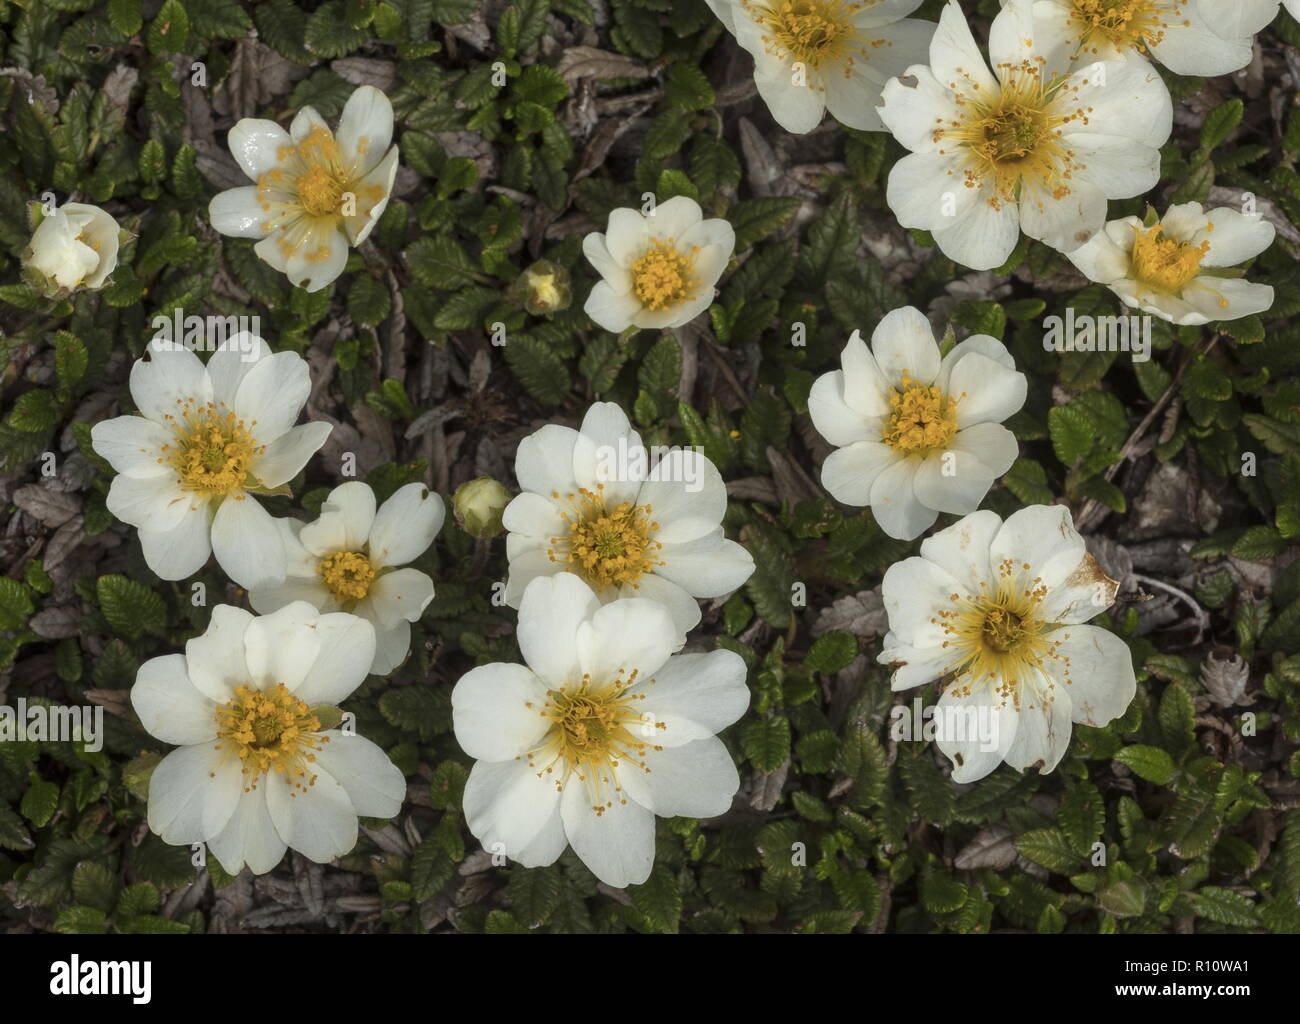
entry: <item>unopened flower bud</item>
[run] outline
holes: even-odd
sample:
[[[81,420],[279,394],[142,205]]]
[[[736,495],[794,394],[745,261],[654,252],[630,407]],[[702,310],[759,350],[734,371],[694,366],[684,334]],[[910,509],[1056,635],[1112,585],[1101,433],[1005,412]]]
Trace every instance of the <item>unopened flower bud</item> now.
[[[481,477],[460,485],[453,497],[453,508],[457,523],[470,535],[480,539],[490,539],[503,531],[502,514],[512,497],[502,484],[490,477]]]

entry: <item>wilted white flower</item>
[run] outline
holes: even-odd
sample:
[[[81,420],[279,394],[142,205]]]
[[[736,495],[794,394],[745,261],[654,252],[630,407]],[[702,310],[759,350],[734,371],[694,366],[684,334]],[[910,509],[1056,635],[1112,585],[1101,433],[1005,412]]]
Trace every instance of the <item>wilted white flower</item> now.
[[[738,719],[749,705],[745,663],[732,651],[670,656],[680,640],[667,610],[657,603],[632,597],[604,605],[579,578],[567,573],[531,582],[519,611],[518,640],[526,665],[492,664],[476,667],[459,680],[452,694],[454,730],[459,744],[475,761],[462,799],[468,827],[486,849],[529,867],[553,863],[569,844],[597,878],[616,888],[646,881],[655,856],[655,816],[709,818],[728,811],[740,781],[730,754],[715,734]]]
[[[1074,0],[1036,0],[1034,14],[1041,32],[1080,62],[1153,58],[1178,75],[1211,76],[1230,73],[1246,66],[1253,57],[1253,36],[1271,22],[1278,12],[1278,0]]]
[[[346,611],[365,619],[375,627],[376,647],[371,673],[387,674],[404,662],[410,647],[410,623],[417,621],[434,596],[434,584],[427,574],[405,566],[423,554],[439,532],[446,514],[441,497],[418,482],[404,485],[376,509],[376,496],[368,484],[352,480],[333,489],[322,506],[320,519],[305,525],[293,519],[276,520],[288,556],[284,581],[250,591],[249,601],[258,612],[268,613],[295,601],[306,601],[323,612]]]
[[[922,4],[922,0],[706,0],[727,29],[753,57],[755,85],[776,122],[791,133],[806,133],[817,127],[827,109],[840,122],[855,129],[879,131],[885,129],[876,110],[884,84],[911,65],[924,61],[936,24],[906,17]]]
[[[307,362],[294,352],[271,353],[263,340],[242,331],[224,340],[205,366],[184,344],[155,339],[130,373],[130,390],[139,412],[94,424],[92,447],[117,470],[106,503],[114,516],[138,529],[146,563],[163,579],[180,580],[197,571],[213,552],[226,575],[244,588],[264,587],[285,578],[286,558],[280,530],[253,494],[287,493],[287,484],[323,444],[332,427],[324,422],[295,425],[311,387]]]
[[[232,155],[255,185],[226,190],[213,198],[208,211],[213,228],[227,236],[261,239],[253,250],[278,271],[286,273],[291,283],[314,293],[334,281],[345,267],[349,247],[364,243],[388,203],[397,169],[398,147],[392,146],[393,112],[388,98],[373,86],[361,86],[352,93],[344,108],[336,135],[312,107],[301,108],[287,132],[272,120],[244,118],[231,129],[228,140]]]
[[[1111,221],[1089,243],[1067,256],[1088,279],[1108,286],[1126,304],[1183,326],[1235,319],[1269,311],[1274,301],[1274,288],[1241,280],[1240,273],[1229,269],[1260,254],[1274,242],[1275,227],[1261,216],[1244,214],[1225,207],[1206,212],[1198,202],[1172,206],[1160,221],[1130,217]]]
[[[989,336],[977,335],[960,342],[943,358],[926,318],[913,306],[888,312],[874,331],[870,350],[856,330],[841,354],[842,369],[818,377],[809,395],[809,414],[820,433],[837,448],[824,462],[821,482],[838,502],[870,508],[883,530],[891,536],[911,541],[931,526],[940,512],[963,514],[975,510],[996,479],[1008,471],[1019,453],[1015,436],[1000,423],[1022,407],[1028,386],[1003,343]]]
[[[726,489],[716,468],[704,454],[688,449],[672,449],[650,469],[647,450],[621,408],[614,403],[596,403],[586,412],[580,431],[550,423],[521,441],[516,452],[516,476],[523,491],[504,510],[509,568],[504,600],[517,608],[527,586],[535,577],[573,571],[588,583],[602,602],[635,595],[666,604],[683,635],[702,618],[696,598],[722,597],[742,585],[754,571],[753,559],[744,547],[724,537],[721,522],[727,507]]]
[[[1111,606],[1118,588],[1089,555],[1064,506],[1028,506],[1002,520],[993,511],[979,510],[922,542],[920,555],[892,565],[885,575],[882,591],[890,628],[878,661],[893,667],[892,689],[904,690],[944,677],[947,682],[938,703],[938,721],[960,723],[951,731],[939,728],[938,747],[954,762],[953,779],[971,783],[992,772],[1002,760],[1018,770],[1053,771],[1066,751],[1074,722],[1099,727],[1123,714],[1137,692],[1131,654],[1125,642],[1107,629],[1083,624]]]
[[[584,237],[583,253],[602,278],[592,289],[583,309],[590,318],[605,329],[618,334],[630,327],[658,329],[683,326],[708,308],[713,301],[715,286],[734,251],[735,237],[731,224],[723,219],[704,219],[699,203],[679,195],[653,207],[648,216],[632,208],[617,208],[610,213],[606,233],[593,232]]]
[[[930,230],[943,253],[973,269],[993,269],[1005,263],[1023,233],[1065,253],[1076,249],[1104,226],[1109,199],[1129,198],[1151,189],[1159,180],[1160,146],[1170,137],[1173,107],[1167,90],[1153,67],[1139,62],[1095,62],[1072,74],[1031,15],[1031,0],[1011,0],[994,19],[989,40],[992,74],[981,56],[958,2],[950,0],[930,47],[930,66],[915,66],[886,86],[881,118],[911,154],[898,161],[890,173],[886,200],[903,227]]]
[[[47,296],[81,288],[94,290],[101,288],[117,265],[120,228],[112,216],[97,206],[79,203],[67,203],[42,217],[23,255],[23,265],[30,282]],[[40,211],[39,203],[33,208]]]
[[[149,781],[148,816],[149,827],[168,844],[206,843],[228,873],[237,874],[245,864],[256,874],[272,870],[289,847],[317,862],[327,862],[352,850],[357,838],[357,816],[388,818],[398,813],[405,795],[405,779],[379,747],[358,735],[325,726],[321,717],[339,719],[336,707],[364,681],[374,652],[374,628],[356,616],[340,613],[322,615],[306,603],[295,603],[262,618],[226,604],[214,607],[208,630],[186,644],[186,653],[153,658],[141,666],[131,693],[132,704],[149,734],[177,747],[156,766]]]

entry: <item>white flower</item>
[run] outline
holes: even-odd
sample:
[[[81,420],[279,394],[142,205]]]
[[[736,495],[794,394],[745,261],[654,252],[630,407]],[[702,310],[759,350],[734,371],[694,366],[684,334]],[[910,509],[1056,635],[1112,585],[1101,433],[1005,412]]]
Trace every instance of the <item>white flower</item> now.
[[[287,493],[287,484],[323,444],[331,429],[329,423],[315,422],[294,426],[311,388],[308,364],[295,352],[272,353],[262,340],[244,331],[224,340],[205,366],[185,345],[156,338],[131,370],[130,389],[139,413],[97,423],[92,430],[92,447],[116,469],[106,506],[119,519],[138,528],[146,563],[163,579],[180,580],[197,571],[213,552],[226,575],[245,589],[283,580],[287,561],[280,531],[252,493]]]
[[[975,510],[996,479],[1008,471],[1019,453],[1015,436],[1000,423],[1023,407],[1028,385],[1003,343],[989,336],[977,335],[960,342],[942,359],[927,319],[913,306],[889,312],[874,330],[870,350],[855,330],[841,354],[842,369],[822,375],[814,383],[809,396],[809,413],[817,430],[838,449],[825,459],[821,482],[836,501],[855,506],[870,506],[879,525],[892,537],[911,541],[931,526],[940,512],[963,514]]]
[[[67,203],[43,217],[23,255],[23,265],[45,292],[83,288],[92,290],[101,288],[117,265],[120,229],[113,217],[97,206],[78,203]]]
[[[355,89],[345,106],[335,135],[312,107],[301,108],[287,132],[272,120],[242,118],[230,131],[228,141],[234,159],[256,185],[227,190],[214,197],[208,210],[212,226],[224,235],[259,239],[254,252],[278,271],[286,273],[292,284],[314,292],[335,280],[345,267],[349,245],[358,246],[367,238],[388,203],[397,169],[398,147],[392,146],[393,112],[388,97],[370,85]]]
[[[283,582],[251,590],[249,601],[258,612],[268,613],[295,601],[306,601],[324,612],[345,611],[364,618],[375,627],[377,643],[371,673],[387,674],[404,662],[410,647],[410,623],[417,621],[434,596],[434,585],[428,575],[413,568],[400,568],[423,554],[442,527],[446,511],[441,497],[418,482],[404,485],[377,509],[374,491],[364,482],[352,480],[333,489],[322,506],[320,519],[306,525],[294,519],[276,519],[287,555],[287,572]]]
[[[1066,751],[1074,722],[1099,727],[1123,714],[1135,695],[1136,683],[1129,648],[1115,633],[1083,624],[1111,605],[1118,587],[1088,554],[1065,506],[1028,506],[1002,521],[993,511],[979,510],[922,542],[921,554],[890,566],[881,589],[890,627],[878,660],[895,668],[891,687],[898,692],[947,676],[935,721],[956,723],[954,728],[939,728],[938,746],[954,763],[953,780],[972,783],[1005,762],[1019,770],[1037,767],[1042,774],[1054,770]]]
[[[1273,305],[1274,291],[1271,286],[1249,283],[1227,269],[1259,255],[1272,244],[1276,228],[1261,216],[1247,215],[1225,207],[1206,212],[1198,202],[1172,206],[1158,223],[1146,224],[1134,216],[1112,221],[1089,243],[1067,256],[1088,279],[1108,286],[1124,303],[1180,325],[1198,325],[1266,312]]]
[[[642,596],[666,605],[683,636],[701,620],[697,598],[721,597],[741,586],[754,571],[753,559],[744,547],[724,537],[721,522],[727,506],[726,489],[716,468],[705,455],[690,449],[672,449],[650,470],[647,451],[621,408],[613,403],[596,403],[586,412],[580,431],[550,423],[520,442],[516,455],[515,472],[522,491],[504,510],[509,572],[504,598],[507,604],[517,608],[527,586],[536,577],[569,571],[580,575],[605,603],[620,597]]]
[[[988,44],[995,73],[989,72],[956,0],[949,0],[930,48],[930,66],[915,66],[886,86],[881,117],[909,153],[890,172],[886,200],[903,226],[931,231],[943,253],[972,269],[993,269],[1005,263],[1023,233],[1065,253],[1077,248],[1102,228],[1109,199],[1133,197],[1157,185],[1160,167],[1159,147],[1168,139],[1173,121],[1169,93],[1153,68],[1138,62],[1097,62],[1071,75],[1056,74],[1057,56],[1046,52],[1049,33],[1038,33],[1028,0],[1012,0],[994,19]]]
[[[153,658],[141,666],[131,693],[132,704],[149,734],[177,747],[156,766],[149,783],[148,823],[167,844],[206,843],[228,873],[237,874],[245,864],[256,874],[274,869],[288,847],[321,864],[349,852],[357,842],[357,815],[384,819],[398,814],[405,795],[405,779],[379,747],[360,736],[322,727],[321,716],[348,697],[365,678],[374,650],[374,628],[356,616],[339,613],[322,615],[305,603],[295,603],[269,616],[257,617],[227,604],[214,607],[208,630],[186,644],[186,653]]]
[[[754,58],[756,87],[777,123],[791,133],[806,133],[817,127],[827,109],[840,122],[854,129],[884,131],[877,109],[884,84],[911,65],[925,60],[935,23],[907,18],[924,0],[706,0],[727,29]]]
[[[1079,64],[1102,60],[1142,60],[1146,54],[1177,74],[1193,76],[1216,76],[1242,69],[1252,60],[1253,36],[1271,22],[1278,12],[1278,0],[1078,0],[1037,0],[1034,13],[1043,31],[1055,39]]]
[[[603,329],[619,334],[629,327],[656,329],[678,327],[688,323],[712,304],[715,286],[734,250],[735,236],[731,225],[724,219],[704,220],[699,204],[680,195],[654,207],[648,217],[629,207],[612,210],[605,235],[595,231],[584,237],[584,254],[603,279],[594,286],[583,309]]]
[[[531,582],[519,610],[518,641],[526,665],[490,664],[473,669],[458,682],[451,696],[457,742],[476,761],[465,787],[463,805],[468,826],[485,848],[529,867],[551,864],[569,844],[596,877],[615,888],[646,881],[655,856],[655,816],[716,817],[729,809],[740,782],[732,758],[716,734],[742,716],[749,702],[744,660],[729,650],[671,656],[678,640],[668,611],[654,602],[629,597],[604,606],[581,580],[568,573]]]

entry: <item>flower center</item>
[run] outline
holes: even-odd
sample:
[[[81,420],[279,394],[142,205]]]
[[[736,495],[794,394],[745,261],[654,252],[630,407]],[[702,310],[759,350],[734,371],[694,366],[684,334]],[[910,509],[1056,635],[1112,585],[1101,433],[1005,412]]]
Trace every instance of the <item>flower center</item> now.
[[[891,411],[882,435],[882,442],[905,454],[925,454],[943,447],[957,431],[956,412],[957,398],[945,395],[938,386],[928,386],[914,381],[904,372],[900,387],[890,393]]]
[[[216,749],[233,749],[239,757],[246,780],[245,791],[256,789],[259,780],[271,770],[284,775],[293,789],[304,791],[315,783],[316,776],[306,767],[316,761],[316,751],[330,739],[320,735],[321,723],[304,701],[293,696],[282,683],[260,692],[247,685],[237,686],[233,699],[216,709],[219,744]]]
[[[1093,35],[1101,36],[1118,49],[1134,48],[1144,51],[1148,45],[1157,44],[1163,39],[1164,30],[1176,23],[1164,19],[1158,0],[1072,0],[1074,20],[1084,28],[1084,43]],[[1183,15],[1178,6],[1168,11],[1170,17],[1178,19]]]
[[[377,574],[369,559],[362,552],[345,552],[331,554],[322,559],[317,567],[317,572],[328,589],[340,600],[355,601],[366,597]]]
[[[586,674],[579,684],[547,691],[545,704],[539,708],[530,702],[526,705],[551,723],[541,743],[524,756],[539,778],[558,773],[555,784],[561,792],[570,774],[575,774],[587,787],[595,814],[602,815],[615,801],[626,803],[617,774],[625,765],[649,773],[644,757],[647,751],[663,748],[648,741],[667,724],[655,721],[637,710],[637,703],[646,699],[646,693],[628,693],[638,678],[636,669],[625,676],[622,668],[614,680],[596,686]]]
[[[768,51],[777,53],[789,62],[800,62],[815,70],[824,62],[841,61],[854,47],[857,32],[851,18],[854,14],[870,5],[850,0],[772,0],[766,4],[744,0],[746,11],[765,30],[762,37]]]
[[[1069,180],[1077,167],[1073,152],[1062,143],[1062,129],[1075,120],[1087,120],[1088,108],[1070,105],[1069,100],[1076,97],[1079,86],[1064,87],[1063,79],[1045,83],[1040,66],[1027,60],[1019,64],[998,66],[1001,87],[996,99],[966,98],[959,106],[960,116],[935,128],[932,137],[936,143],[950,142],[965,156],[962,180],[969,189],[989,185],[993,194],[986,200],[997,209],[1005,202],[1021,201],[1022,183],[1033,187],[1035,202],[1045,196],[1059,200],[1070,194]],[[939,152],[951,154],[954,150],[941,148]]]
[[[1197,246],[1162,236],[1164,226],[1159,224],[1146,231],[1138,231],[1131,256],[1131,268],[1135,279],[1153,289],[1172,294],[1177,293],[1199,274],[1202,261],[1209,251],[1211,245],[1206,241]]]
[[[603,495],[604,484],[599,484],[595,492],[580,487],[578,495],[563,495],[571,510],[560,514],[569,526],[568,537],[551,539],[547,557],[553,562],[562,563],[599,591],[628,584],[635,585],[642,575],[652,572],[656,566],[664,564],[656,556],[662,545],[651,537],[659,528],[659,524],[651,519],[652,510],[649,505],[634,505],[628,501],[609,509]],[[559,492],[552,492],[552,498],[558,500],[562,497]]]
[[[307,214],[316,217],[333,215],[339,212],[342,195],[344,191],[342,184],[321,166],[316,165],[297,178],[295,185],[302,207]]]
[[[694,245],[687,254],[677,250],[672,237],[663,242],[654,237],[649,247],[632,265],[633,291],[644,307],[653,311],[669,309],[690,299],[698,283],[694,276],[696,254],[700,248]]]
[[[265,452],[265,447],[258,444],[251,430],[255,423],[246,424],[222,405],[211,403],[198,407],[189,399],[182,402],[180,416],[166,415],[175,432],[175,444],[162,445],[163,456],[179,474],[179,482],[186,491],[206,496],[226,496],[245,489],[250,484],[249,469],[254,459]]]

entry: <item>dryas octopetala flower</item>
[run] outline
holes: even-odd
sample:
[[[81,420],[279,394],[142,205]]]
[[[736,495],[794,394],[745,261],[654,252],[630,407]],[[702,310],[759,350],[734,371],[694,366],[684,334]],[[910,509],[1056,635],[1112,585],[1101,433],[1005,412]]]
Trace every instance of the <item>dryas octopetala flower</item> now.
[[[387,674],[404,662],[410,648],[411,622],[416,622],[434,596],[434,584],[427,574],[407,566],[430,546],[445,520],[445,507],[441,497],[418,482],[402,486],[377,509],[374,491],[364,482],[350,481],[332,489],[322,506],[320,518],[307,525],[292,519],[276,519],[288,558],[284,581],[251,591],[248,598],[257,612],[268,613],[295,601],[306,601],[324,612],[346,611],[370,621],[376,632],[376,646],[371,673]]]
[[[187,643],[185,653],[156,657],[141,665],[130,699],[147,732],[177,747],[156,766],[149,781],[148,823],[167,844],[205,843],[228,873],[237,874],[245,864],[255,874],[272,870],[289,847],[322,864],[349,852],[357,842],[357,817],[389,818],[398,813],[405,795],[405,779],[379,747],[354,733],[329,727],[321,721],[340,718],[336,707],[364,681],[375,647],[371,624],[347,613],[321,614],[302,602],[261,618],[227,604],[215,607],[207,631]]]
[[[1197,202],[1172,206],[1161,220],[1151,211],[1145,222],[1134,216],[1111,221],[1089,243],[1067,256],[1088,279],[1108,286],[1126,304],[1182,326],[1235,319],[1268,311],[1274,302],[1274,288],[1241,280],[1241,271],[1229,269],[1260,254],[1272,244],[1276,228],[1262,217],[1222,207],[1208,212]]]
[[[688,323],[711,305],[716,285],[734,250],[735,236],[731,225],[724,219],[704,219],[699,204],[687,197],[677,196],[653,207],[647,216],[632,208],[617,208],[610,213],[606,233],[593,232],[584,237],[583,253],[603,279],[594,285],[583,309],[590,318],[605,329],[618,334],[630,327],[658,329],[678,327]]]
[[[312,107],[301,108],[287,132],[272,120],[242,118],[228,133],[232,155],[255,185],[226,190],[213,198],[208,211],[213,228],[228,236],[261,239],[254,248],[259,257],[307,291],[318,291],[334,281],[344,269],[349,248],[365,241],[387,205],[397,170],[398,148],[390,145],[393,131],[393,109],[387,97],[372,86],[359,86],[348,99],[335,134]]]
[[[655,816],[709,818],[727,812],[740,783],[733,759],[716,734],[742,716],[750,700],[743,659],[729,650],[671,656],[679,641],[667,610],[652,601],[628,597],[604,606],[578,577],[566,573],[532,581],[519,608],[518,643],[526,665],[490,664],[473,669],[459,680],[452,693],[453,724],[459,745],[476,760],[465,787],[463,805],[468,826],[486,850],[530,867],[552,864],[568,845],[599,879],[616,888],[646,881],[655,856]]]
[[[726,489],[714,464],[700,452],[688,449],[670,449],[651,469],[647,450],[622,409],[614,403],[595,403],[588,411],[579,430],[551,423],[519,442],[515,471],[522,491],[504,510],[509,571],[504,597],[509,606],[517,608],[528,584],[538,576],[572,571],[590,585],[602,602],[638,595],[665,604],[683,635],[700,622],[701,614],[696,599],[723,596],[741,586],[754,571],[753,559],[744,547],[724,537],[721,522],[727,507]]]
[[[332,428],[324,422],[295,425],[311,389],[308,363],[294,352],[271,353],[263,340],[244,331],[224,339],[206,366],[182,343],[155,338],[130,373],[130,390],[139,412],[94,424],[92,447],[116,469],[106,504],[115,517],[137,528],[147,565],[163,579],[180,580],[197,571],[213,553],[224,572],[238,585],[251,589],[283,580],[287,561],[279,529],[253,494],[288,493],[287,484],[323,444]]]
[[[1030,0],[1011,0],[994,19],[988,44],[994,72],[985,65],[958,2],[950,0],[930,47],[930,66],[915,66],[886,86],[881,117],[901,144],[911,151],[890,172],[886,199],[902,226],[930,231],[944,254],[973,269],[993,269],[1005,263],[1023,233],[1065,253],[1078,248],[1104,226],[1109,199],[1133,197],[1153,187],[1159,179],[1159,147],[1170,137],[1173,107],[1167,90],[1153,67],[1138,62],[1096,62],[1072,74],[1058,73],[1059,60],[1031,17]]]
[[[922,542],[919,556],[892,565],[885,575],[881,591],[890,626],[878,661],[893,667],[892,689],[904,690],[944,677],[947,682],[938,703],[939,747],[954,762],[953,779],[970,783],[990,773],[1002,760],[1019,770],[1037,767],[1043,774],[1054,770],[1066,751],[1074,722],[1099,727],[1125,713],[1136,692],[1135,675],[1128,646],[1113,632],[1083,624],[1112,605],[1118,586],[1089,555],[1064,506],[1028,506],[1001,520],[993,511],[979,510]]]
[[[755,85],[776,122],[790,133],[806,133],[817,127],[827,110],[840,122],[855,129],[877,131],[885,130],[876,109],[884,84],[911,65],[924,61],[935,24],[908,17],[924,0],[706,0],[726,28],[753,57]]]
[[[47,297],[59,296],[80,288],[95,290],[102,288],[118,262],[120,228],[112,216],[97,206],[78,203],[67,203],[42,216],[42,204],[32,203],[33,219],[40,218],[22,258],[25,276],[30,284]]]
[[[895,538],[912,540],[934,524],[939,512],[966,513],[975,510],[996,479],[1008,471],[1019,452],[1014,435],[1000,423],[1024,405],[1028,383],[1004,345],[990,336],[976,335],[959,343],[942,359],[927,319],[912,306],[887,313],[873,333],[870,350],[855,330],[841,354],[841,369],[822,375],[814,383],[809,396],[809,413],[817,430],[838,449],[828,456],[822,468],[822,483],[835,500],[854,506],[869,506],[883,530]]]
[[[1153,59],[1179,75],[1210,76],[1230,73],[1246,66],[1252,59],[1254,35],[1268,25],[1277,14],[1278,0],[1076,0],[1036,0],[1034,13],[1041,31],[1058,40],[1061,47],[1079,64],[1102,60]]]

